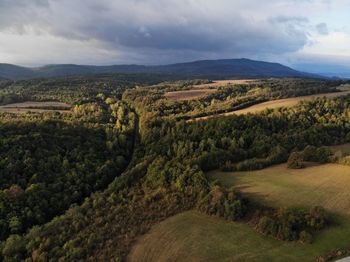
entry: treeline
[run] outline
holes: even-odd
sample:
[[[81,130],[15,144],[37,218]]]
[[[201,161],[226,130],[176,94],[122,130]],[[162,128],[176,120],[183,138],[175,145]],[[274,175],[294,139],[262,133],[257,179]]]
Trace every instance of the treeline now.
[[[299,241],[303,243],[311,243],[315,234],[330,225],[330,220],[325,210],[321,207],[313,207],[309,210],[288,208],[267,208],[258,203],[251,202],[236,190],[234,188],[228,189],[224,189],[217,185],[212,187],[211,191],[207,195],[201,199],[197,205],[198,210],[212,216],[216,216],[231,221],[244,220],[253,225],[258,232],[264,235],[271,236],[283,241]]]
[[[102,93],[109,97],[113,97],[120,98],[125,90],[137,86],[142,86],[156,84],[165,80],[167,76],[154,74],[114,74],[110,75],[102,75],[80,76],[28,80],[16,81],[0,81],[0,105],[26,101],[30,100],[37,101],[61,101],[70,104],[83,103],[97,96],[97,94]]]
[[[305,166],[304,162],[311,162],[324,163],[333,162],[336,160],[335,159],[332,152],[330,148],[325,146],[319,147],[312,146],[308,145],[304,150],[292,152],[289,157],[287,163],[289,168],[296,169],[304,168]]]
[[[213,83],[212,81],[205,79],[191,79],[187,80],[183,80],[169,81],[165,81],[153,86],[152,86],[148,88],[160,90],[163,92],[180,91],[192,89],[199,85]]]

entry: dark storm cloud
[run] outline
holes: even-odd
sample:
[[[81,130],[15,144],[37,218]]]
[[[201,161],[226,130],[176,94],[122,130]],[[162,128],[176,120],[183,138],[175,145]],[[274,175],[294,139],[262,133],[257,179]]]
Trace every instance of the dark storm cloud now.
[[[40,19],[41,14],[48,12],[49,4],[48,0],[0,0],[0,30],[10,30],[19,33],[25,33],[25,26],[31,24],[35,24],[39,27],[43,24],[41,23],[37,24]]]
[[[68,39],[83,41],[96,41],[108,51],[118,50],[124,58],[131,57],[150,62],[164,62],[175,57],[181,59],[204,56],[248,56],[260,54],[280,54],[297,51],[307,44],[308,40],[307,26],[309,22],[307,18],[300,16],[286,16],[280,7],[281,3],[289,2],[273,0],[265,3],[262,11],[258,4],[262,4],[259,0],[236,1],[223,0],[219,1],[199,0],[117,0],[113,1],[103,0],[0,0],[0,30],[17,30],[20,34],[30,30],[38,34],[48,34]],[[280,8],[278,12],[271,12],[275,8]],[[324,32],[324,28],[317,27],[319,31]]]

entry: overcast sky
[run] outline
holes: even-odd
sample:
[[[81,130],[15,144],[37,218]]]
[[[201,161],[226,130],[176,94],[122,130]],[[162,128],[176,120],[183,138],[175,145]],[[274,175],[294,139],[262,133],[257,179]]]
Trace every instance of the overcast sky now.
[[[120,64],[124,63],[159,64],[205,59],[228,58],[238,58],[243,57],[284,63],[289,65],[300,64],[335,64],[350,66],[350,0],[176,0],[0,0],[0,62],[12,63],[31,66],[58,63],[97,64]]]

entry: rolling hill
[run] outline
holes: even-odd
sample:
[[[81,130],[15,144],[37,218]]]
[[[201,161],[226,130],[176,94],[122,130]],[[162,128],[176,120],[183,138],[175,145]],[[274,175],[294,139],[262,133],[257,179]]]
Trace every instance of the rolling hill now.
[[[34,78],[37,76],[36,75],[33,69],[19,66],[14,65],[10,64],[2,64],[4,63],[0,64],[0,79],[12,79],[14,80],[19,79],[23,79]]]
[[[187,78],[208,78],[212,79],[247,78],[285,77],[319,77],[319,76],[298,71],[281,64],[245,59],[223,59],[221,60],[204,60],[185,63],[181,63],[165,65],[152,66],[136,65],[118,65],[104,66],[82,65],[66,64],[50,65],[34,68],[30,68],[7,64],[0,64],[0,78],[5,78],[14,80],[35,78],[56,77],[77,75],[98,74],[123,73],[157,73],[173,75],[178,75]]]

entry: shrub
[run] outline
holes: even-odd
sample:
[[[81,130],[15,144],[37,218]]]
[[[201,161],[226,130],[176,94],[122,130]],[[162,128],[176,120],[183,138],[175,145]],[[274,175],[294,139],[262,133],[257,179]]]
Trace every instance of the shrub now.
[[[312,240],[313,238],[311,234],[305,231],[301,231],[299,235],[299,241],[302,243],[310,243],[308,244],[312,243]]]
[[[324,146],[322,147],[316,148],[318,147],[308,145],[303,151],[302,153],[303,157],[303,160],[308,161],[314,162],[325,163],[330,162],[331,156],[332,156],[332,152],[329,147]]]
[[[328,218],[326,212],[323,207],[318,206],[314,206],[310,211],[307,218],[308,220],[308,227],[309,225],[312,229],[319,230],[325,227],[327,223]]]
[[[277,233],[277,225],[273,219],[267,216],[264,216],[260,218],[256,228],[258,232],[259,232],[265,235],[276,235]]]
[[[317,162],[317,158],[316,154],[317,148],[314,146],[312,146],[308,145],[308,147],[307,145],[303,151],[303,157],[305,161]]]
[[[329,147],[323,146],[324,147],[317,148],[316,153],[317,158],[317,162],[322,163],[328,163],[330,160],[331,155],[332,157],[332,152]]]
[[[289,157],[287,162],[288,168],[295,169],[299,169],[304,168],[303,160],[303,156],[302,153],[298,152],[292,152]]]
[[[270,211],[259,219],[256,225],[256,230],[260,233],[265,235],[269,235],[281,240],[290,241],[294,241],[298,240],[304,243],[311,243],[312,239],[312,232],[318,231],[324,228],[327,224],[327,219],[326,214],[323,208],[319,207],[314,207],[308,212],[301,210],[289,209],[281,208],[276,210]]]

